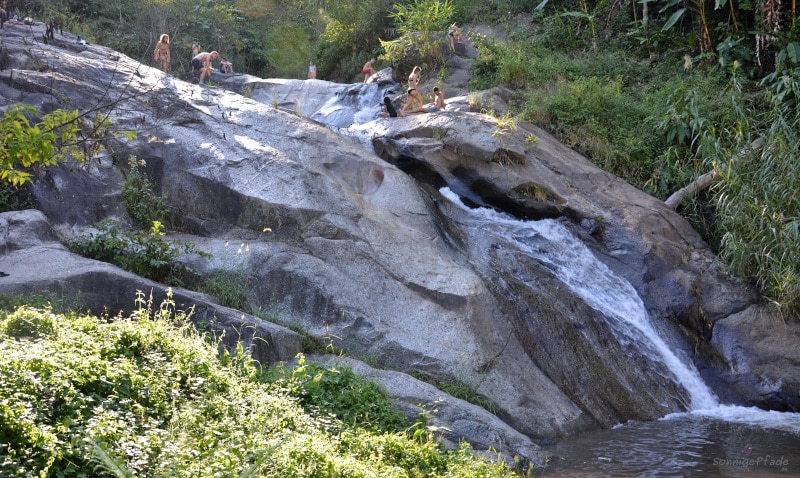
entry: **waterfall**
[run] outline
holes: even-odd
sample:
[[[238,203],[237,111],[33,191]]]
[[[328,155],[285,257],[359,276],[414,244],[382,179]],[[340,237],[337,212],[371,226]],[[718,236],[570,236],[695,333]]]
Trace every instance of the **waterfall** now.
[[[556,220],[522,221],[487,208],[468,209],[449,188],[443,188],[439,191],[452,202],[470,214],[479,228],[514,244],[517,248],[535,259],[551,270],[571,291],[583,299],[587,304],[607,317],[618,340],[624,345],[636,347],[650,360],[662,363],[672,375],[672,379],[685,389],[689,397],[691,410],[716,408],[719,404],[713,393],[702,380],[696,368],[682,361],[659,335],[652,324],[639,295],[629,282],[617,275],[595,257],[589,249],[564,226]]]

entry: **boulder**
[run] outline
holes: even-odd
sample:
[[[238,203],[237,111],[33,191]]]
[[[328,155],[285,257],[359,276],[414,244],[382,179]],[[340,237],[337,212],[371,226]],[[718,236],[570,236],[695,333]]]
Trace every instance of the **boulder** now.
[[[306,360],[321,363],[327,367],[348,368],[358,375],[380,386],[394,404],[399,409],[412,421],[419,420],[421,416],[427,417],[426,426],[434,429],[439,440],[449,449],[457,449],[463,440],[469,443],[475,452],[491,460],[501,460],[512,468],[527,469],[529,465],[540,467],[546,463],[547,454],[528,437],[517,431],[483,408],[452,396],[407,374],[400,372],[373,368],[360,361],[348,357],[324,355],[307,355]]]

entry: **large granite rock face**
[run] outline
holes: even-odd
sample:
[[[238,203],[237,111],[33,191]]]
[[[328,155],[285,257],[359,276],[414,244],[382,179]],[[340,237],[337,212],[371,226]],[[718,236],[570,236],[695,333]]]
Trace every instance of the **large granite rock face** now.
[[[385,94],[401,99],[402,88],[389,80],[343,86],[319,80],[263,80],[245,75],[213,75],[218,87],[201,89],[100,46],[79,46],[69,34],[44,45],[35,26],[0,31],[7,53],[0,94],[4,102],[21,101],[47,110],[58,107],[98,108],[111,114],[119,128],[139,131],[136,141],[109,141],[106,156],[83,170],[53,167],[40,176],[35,189],[40,208],[62,237],[70,237],[100,218],[124,215],[119,189],[130,154],[146,161],[148,174],[168,197],[183,238],[214,255],[212,259],[185,258],[201,274],[227,269],[244,275],[250,302],[358,357],[366,357],[383,367],[443,381],[461,381],[492,402],[499,418],[528,437],[553,438],[633,419],[651,419],[691,407],[689,394],[641,336],[626,335],[619,320],[564,282],[565,266],[550,264],[547,252],[567,243],[589,249],[599,265],[633,286],[655,329],[685,363],[694,361],[719,395],[732,401],[796,407],[796,363],[768,393],[742,394],[743,375],[732,378],[726,357],[713,343],[714,324],[750,307],[761,310],[755,292],[727,273],[692,228],[663,204],[597,168],[534,126],[501,124],[492,117],[464,110],[389,119],[380,118],[378,105]],[[519,238],[494,234],[506,219],[482,224],[441,189],[445,186],[464,202],[570,231],[570,240],[552,242],[537,232],[526,238],[530,250],[520,249]],[[32,258],[39,285],[57,283],[45,265]],[[754,366],[745,372],[753,384],[768,379]],[[730,328],[731,339],[747,341],[740,328]],[[9,291],[7,277],[0,279],[0,292]],[[102,282],[92,292],[104,294]]]

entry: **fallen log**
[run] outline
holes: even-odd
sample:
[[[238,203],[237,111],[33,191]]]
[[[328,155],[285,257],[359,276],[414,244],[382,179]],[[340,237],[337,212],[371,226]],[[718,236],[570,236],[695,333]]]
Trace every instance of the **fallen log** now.
[[[687,198],[695,195],[720,179],[722,173],[727,169],[725,165],[699,176],[689,184],[673,193],[664,203],[673,210]],[[759,137],[750,144],[750,151],[758,150],[763,145],[764,137]],[[746,152],[743,151],[740,155],[736,155],[731,158],[731,163],[735,162],[740,158],[738,157]]]

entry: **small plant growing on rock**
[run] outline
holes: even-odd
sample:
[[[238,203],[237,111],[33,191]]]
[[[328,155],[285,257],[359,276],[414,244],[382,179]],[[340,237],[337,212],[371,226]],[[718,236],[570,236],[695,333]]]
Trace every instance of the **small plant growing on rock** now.
[[[143,170],[146,165],[145,160],[139,160],[134,156],[130,156],[129,161],[130,170],[122,186],[122,195],[125,201],[126,209],[134,224],[140,228],[148,228],[156,221],[163,223],[169,222],[169,210],[166,196],[156,194],[153,182],[149,180]]]
[[[70,246],[73,251],[84,256],[110,263],[141,276],[159,282],[178,285],[182,284],[182,277],[189,272],[187,267],[177,262],[177,257],[181,254],[197,254],[203,256],[210,255],[198,250],[192,242],[166,241],[163,226],[160,222],[154,221],[149,231],[126,232],[121,230],[120,221],[108,220],[98,224],[99,233],[91,233],[72,242]]]

